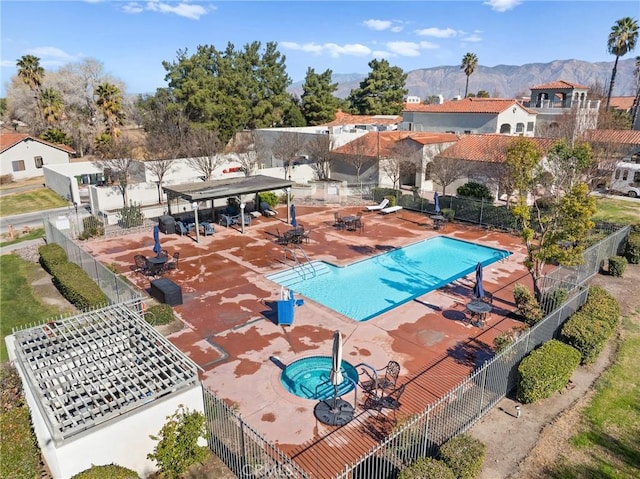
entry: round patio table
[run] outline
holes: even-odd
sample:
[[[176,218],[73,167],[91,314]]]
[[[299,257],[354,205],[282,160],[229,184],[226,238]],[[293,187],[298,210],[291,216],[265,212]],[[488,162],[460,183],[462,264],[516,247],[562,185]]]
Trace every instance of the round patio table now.
[[[475,323],[478,327],[483,328],[485,324],[487,314],[492,311],[492,306],[486,302],[476,299],[467,304],[467,309],[472,313],[472,317],[478,317]]]
[[[168,261],[168,257],[166,256],[154,256],[156,257],[151,257],[146,260],[150,263],[159,265],[164,264]]]

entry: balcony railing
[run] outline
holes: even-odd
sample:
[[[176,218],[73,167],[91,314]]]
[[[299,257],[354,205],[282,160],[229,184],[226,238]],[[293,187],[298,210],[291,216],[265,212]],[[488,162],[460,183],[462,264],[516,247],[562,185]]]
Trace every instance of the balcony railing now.
[[[575,107],[582,109],[598,109],[600,104],[600,100],[580,100],[576,101],[570,100],[540,100],[536,101],[527,101],[523,102],[524,107],[539,109],[569,109]]]

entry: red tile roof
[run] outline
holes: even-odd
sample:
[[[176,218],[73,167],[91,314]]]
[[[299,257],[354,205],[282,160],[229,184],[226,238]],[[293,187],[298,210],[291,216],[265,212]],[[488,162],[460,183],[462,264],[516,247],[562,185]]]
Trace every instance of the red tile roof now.
[[[635,145],[640,145],[640,131],[636,130],[586,130],[582,138],[586,141],[589,141],[601,143],[611,143]]]
[[[569,82],[560,80],[530,87],[531,90],[550,89],[584,89],[588,91],[589,87]]]
[[[628,111],[632,109],[635,98],[634,96],[619,96],[617,97],[611,97],[610,104],[611,107],[621,110]]]
[[[354,115],[342,112],[340,109],[336,113],[336,118],[331,122],[325,124],[322,126],[336,126],[359,125],[393,125],[402,122],[402,116],[392,115]]]
[[[405,104],[404,108],[404,112],[446,113],[483,113],[498,114],[515,106],[532,114],[536,113],[527,109],[514,99],[484,98],[467,98],[460,100],[454,100],[448,101],[442,104],[433,105],[417,104]]]
[[[483,134],[479,135],[463,135],[456,144],[451,146],[437,156],[444,158],[461,159],[471,161],[477,161],[497,163],[503,163],[506,159],[506,149],[512,143],[522,139],[522,137],[496,134]],[[538,138],[534,137],[527,139],[535,142],[542,151],[545,152],[558,140],[546,138]]]
[[[398,142],[408,139],[412,140],[422,145],[441,143],[454,142],[459,139],[455,134],[447,133],[422,132],[402,131],[393,131],[391,132],[371,132],[335,149],[335,153],[350,155],[358,155],[372,157],[388,157],[393,156],[394,151]]]
[[[0,153],[1,153],[11,148],[21,142],[28,139],[62,150],[70,154],[74,154],[77,152],[67,145],[59,144],[54,144],[28,134],[18,133],[0,133]]]

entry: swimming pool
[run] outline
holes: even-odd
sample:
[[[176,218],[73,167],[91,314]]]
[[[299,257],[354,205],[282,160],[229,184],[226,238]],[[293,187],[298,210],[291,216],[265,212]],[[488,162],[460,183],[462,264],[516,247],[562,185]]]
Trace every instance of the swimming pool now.
[[[365,321],[391,309],[473,272],[478,262],[486,266],[510,256],[511,252],[442,236],[438,236],[339,268],[327,262],[317,261],[269,275],[269,279],[357,321]]]

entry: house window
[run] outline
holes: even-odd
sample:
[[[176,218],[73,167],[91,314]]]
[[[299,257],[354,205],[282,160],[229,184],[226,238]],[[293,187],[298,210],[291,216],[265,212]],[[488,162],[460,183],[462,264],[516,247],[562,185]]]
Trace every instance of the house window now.
[[[430,180],[432,177],[432,164],[433,163],[429,162],[425,165],[425,168],[424,173],[425,171],[424,179],[426,180]]]
[[[527,132],[532,132],[534,129],[534,122],[528,122],[527,125]]]
[[[500,128],[500,133],[503,134],[510,134],[511,132],[511,125],[507,123],[503,124],[502,124]]]
[[[43,166],[43,161],[42,156],[35,156],[34,159],[36,168],[42,168]]]
[[[25,169],[25,165],[24,160],[18,160],[12,162],[12,168],[14,172],[19,171],[24,171]]]
[[[524,123],[517,123],[516,126],[516,133],[523,133],[524,131]]]
[[[634,173],[633,182],[636,183],[640,182],[640,172],[636,172]]]
[[[618,168],[615,172],[615,178],[617,181],[620,177],[620,171]]]
[[[623,175],[622,180],[625,181],[628,179],[628,170],[623,170]]]

